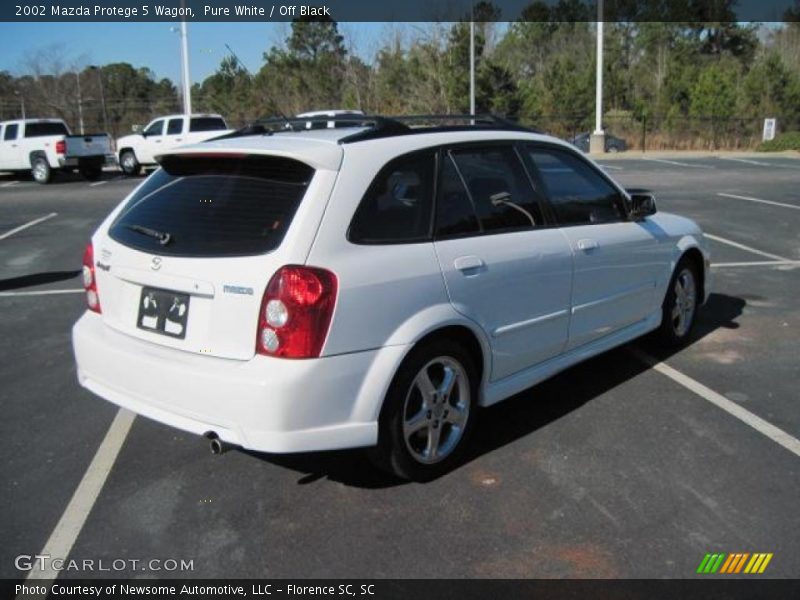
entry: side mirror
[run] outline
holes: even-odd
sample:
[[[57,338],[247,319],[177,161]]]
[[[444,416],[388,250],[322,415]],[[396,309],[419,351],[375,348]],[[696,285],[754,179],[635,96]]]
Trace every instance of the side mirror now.
[[[640,193],[635,193],[630,196],[631,203],[630,216],[631,220],[637,221],[654,214],[657,212],[655,198],[652,194]]]
[[[134,134],[143,132],[142,131],[142,126],[137,124],[135,124],[131,126],[131,130]]]

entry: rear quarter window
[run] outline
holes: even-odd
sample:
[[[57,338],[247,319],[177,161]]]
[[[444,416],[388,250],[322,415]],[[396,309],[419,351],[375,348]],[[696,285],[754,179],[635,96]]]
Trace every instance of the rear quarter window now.
[[[348,233],[349,241],[359,244],[376,244],[409,243],[429,240],[431,233],[432,210],[436,160],[434,151],[423,151],[394,159],[384,166],[370,185],[353,218]]]
[[[24,135],[27,138],[40,137],[56,135],[68,135],[68,131],[66,127],[63,123],[54,122],[50,123],[26,123]]]
[[[190,132],[201,132],[223,130],[228,129],[223,119],[215,117],[197,117],[190,119]]]
[[[210,257],[256,255],[272,251],[280,245],[315,171],[306,164],[294,160],[268,156],[215,156],[166,156],[161,161],[161,168],[153,174],[128,202],[109,230],[109,235],[118,242],[136,249],[160,255]]]

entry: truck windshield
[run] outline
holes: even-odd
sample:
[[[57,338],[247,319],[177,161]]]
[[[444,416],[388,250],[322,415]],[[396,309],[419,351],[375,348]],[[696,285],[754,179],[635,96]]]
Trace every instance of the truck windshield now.
[[[266,253],[279,246],[305,193],[315,170],[299,161],[273,156],[231,155],[215,155],[167,156],[161,159],[161,167],[132,196],[110,229],[110,237],[127,246],[160,255],[206,257],[241,256]]]
[[[68,131],[64,123],[58,122],[40,122],[38,123],[27,123],[25,127],[25,138],[60,135],[69,135]]]

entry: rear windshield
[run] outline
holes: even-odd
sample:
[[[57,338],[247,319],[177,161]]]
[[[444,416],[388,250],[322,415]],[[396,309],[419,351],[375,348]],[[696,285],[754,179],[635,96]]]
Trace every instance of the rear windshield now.
[[[199,117],[190,119],[190,132],[198,132],[222,130],[227,129],[225,122],[222,118],[214,117]]]
[[[312,168],[300,162],[286,158],[242,155],[207,155],[203,156],[166,156],[161,161],[161,168],[149,178],[128,202],[109,230],[111,238],[129,247],[159,255],[209,257],[254,255],[269,252],[279,246],[304,195],[314,172]]]
[[[27,123],[25,127],[25,136],[26,138],[56,135],[69,135],[66,127],[63,123],[57,122],[44,122],[42,123]]]

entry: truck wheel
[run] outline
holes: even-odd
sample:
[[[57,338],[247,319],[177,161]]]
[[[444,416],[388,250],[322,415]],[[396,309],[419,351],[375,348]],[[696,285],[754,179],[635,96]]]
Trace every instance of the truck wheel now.
[[[100,178],[102,172],[102,168],[96,167],[84,167],[86,168],[80,169],[80,173],[83,178],[89,181],[95,181]]]
[[[126,150],[121,153],[120,158],[120,165],[126,176],[135,176],[139,174],[141,170],[141,166],[132,150]]]
[[[473,426],[477,407],[478,379],[473,357],[459,344],[447,339],[438,339],[416,348],[401,365],[388,391],[379,422],[379,441],[377,447],[370,449],[370,457],[377,466],[405,479],[425,481],[438,477],[458,464]]]
[[[49,164],[46,158],[38,156],[33,158],[31,164],[31,171],[33,178],[37,183],[44,184],[49,183],[52,177],[52,172]]]

